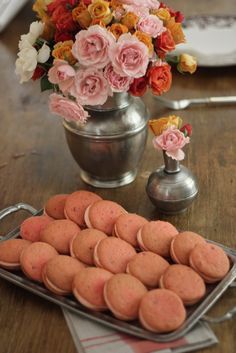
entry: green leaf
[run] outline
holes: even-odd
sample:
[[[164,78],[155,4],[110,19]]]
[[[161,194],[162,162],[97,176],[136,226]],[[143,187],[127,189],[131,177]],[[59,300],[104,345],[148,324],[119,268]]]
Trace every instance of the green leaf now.
[[[41,79],[41,90],[42,92],[50,89],[53,89],[53,84],[50,82],[49,81],[47,75],[44,75]]]

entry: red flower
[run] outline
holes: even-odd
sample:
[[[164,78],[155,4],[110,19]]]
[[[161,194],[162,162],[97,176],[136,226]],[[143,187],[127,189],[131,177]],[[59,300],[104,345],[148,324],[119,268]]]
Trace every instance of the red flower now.
[[[173,17],[174,17],[176,22],[182,23],[184,19],[184,15],[179,11],[174,11],[174,10],[163,3],[161,1],[159,8],[166,8],[169,12],[172,18]]]
[[[192,126],[190,124],[186,124],[179,130],[184,133],[185,137],[189,136],[189,138],[192,134]]]
[[[65,10],[72,9],[77,5],[79,1],[77,0],[55,0],[47,6],[47,10],[50,15],[59,7],[62,6]]]
[[[166,92],[170,89],[172,81],[172,77],[171,68],[169,64],[163,63],[161,65],[159,64],[153,66],[149,69],[148,74],[148,83],[154,95],[160,95]]]
[[[129,93],[130,93],[135,96],[137,96],[139,97],[144,95],[147,89],[147,85],[148,81],[146,76],[142,76],[144,77],[136,78],[135,78],[129,89]]]
[[[165,30],[167,31],[161,33],[161,35],[157,36],[155,43],[155,49],[159,57],[163,59],[164,58],[166,53],[175,49],[175,43],[171,33],[169,29]]]
[[[61,31],[73,32],[77,30],[78,28],[78,24],[73,20],[72,15],[71,13],[65,13],[65,14],[59,17],[56,22],[56,26],[57,30],[63,32]]]
[[[42,77],[45,73],[45,71],[42,67],[38,66],[37,66],[32,77],[32,81],[33,79],[34,81]]]
[[[63,42],[69,40],[73,40],[74,38],[73,34],[68,32],[61,32],[57,30],[56,30],[55,34],[54,39],[56,43],[59,42]]]

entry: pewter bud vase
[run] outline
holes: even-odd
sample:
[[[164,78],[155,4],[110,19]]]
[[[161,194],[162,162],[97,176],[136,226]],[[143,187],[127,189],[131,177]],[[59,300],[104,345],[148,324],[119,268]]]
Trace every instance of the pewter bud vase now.
[[[146,191],[149,197],[153,204],[157,207],[159,211],[165,214],[176,214],[185,211],[190,205],[196,197],[198,193],[198,188],[196,179],[189,169],[182,165],[177,161],[166,155],[165,151],[163,151],[164,159],[165,164],[151,174],[149,177],[146,188]]]

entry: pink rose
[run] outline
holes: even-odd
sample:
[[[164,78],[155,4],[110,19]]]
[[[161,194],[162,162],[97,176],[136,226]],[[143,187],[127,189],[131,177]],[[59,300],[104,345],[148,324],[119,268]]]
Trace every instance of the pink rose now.
[[[164,26],[163,25],[163,21],[158,18],[157,16],[153,15],[148,15],[148,16],[140,18],[140,19],[137,25],[137,29],[149,35],[154,38],[155,38],[159,35],[164,31],[166,30]]]
[[[75,72],[74,68],[69,65],[67,61],[61,60],[54,60],[53,66],[52,66],[48,72],[48,78],[50,82],[54,84],[58,84],[60,89],[64,94],[68,93],[69,90],[72,85],[74,80]]]
[[[62,117],[66,120],[68,121],[72,121],[83,124],[86,122],[89,115],[88,112],[85,111],[81,105],[73,101],[58,94],[54,93],[50,95],[49,108],[51,112],[52,113],[56,114]]]
[[[112,64],[108,64],[106,67],[104,72],[104,76],[107,80],[109,84],[114,92],[124,92],[128,91],[130,86],[133,81],[133,78],[126,76],[122,76],[116,73],[113,68]]]
[[[78,70],[75,77],[74,84],[71,88],[70,92],[72,96],[74,96],[79,103],[83,105],[101,105],[105,103],[108,97],[108,96],[112,96],[112,92],[109,86],[107,81],[103,75],[102,71],[95,69],[91,67],[91,68],[82,69]]]
[[[76,39],[73,45],[72,50],[74,57],[78,60],[80,64],[86,67],[91,67],[95,68],[100,69],[104,68],[109,62],[108,51],[109,47],[115,42],[115,38],[110,32],[98,25],[94,25],[85,30],[81,30],[76,36]]]
[[[156,149],[165,150],[167,155],[173,159],[178,160],[183,160],[185,155],[182,149],[186,144],[190,142],[190,141],[189,137],[185,137],[183,133],[177,128],[174,126],[172,126],[165,130],[164,130],[162,134],[158,136],[153,139],[153,144]]]
[[[147,46],[129,33],[120,36],[118,41],[109,48],[109,56],[115,71],[122,76],[129,76],[135,78],[137,78],[145,75],[147,68],[149,60],[149,55]]]
[[[130,12],[133,13],[139,17],[144,17],[149,15],[149,9],[147,7],[134,5],[124,5],[124,7],[126,11],[126,12]]]
[[[144,0],[144,5],[142,6],[146,6],[146,7],[151,10],[155,10],[159,8],[160,6],[160,5],[159,1],[155,0]]]

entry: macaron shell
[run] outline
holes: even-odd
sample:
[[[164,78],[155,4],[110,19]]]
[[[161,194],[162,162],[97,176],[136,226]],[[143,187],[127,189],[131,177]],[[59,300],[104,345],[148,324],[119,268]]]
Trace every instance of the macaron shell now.
[[[22,271],[24,272],[27,277],[36,281],[42,282],[42,271],[43,267],[49,260],[58,255],[57,251],[50,245],[46,243],[40,242],[36,242],[31,244],[21,252],[20,261]]]
[[[156,289],[150,291],[142,298],[139,309],[139,318],[142,325],[147,329],[154,332],[161,333],[165,333],[173,331],[177,329],[182,325],[186,318],[186,311],[182,301],[177,294],[169,290],[163,289]]]
[[[68,194],[58,194],[49,198],[45,205],[44,209],[46,214],[54,219],[64,219],[66,218],[64,212],[65,203],[68,196]]]
[[[137,318],[138,316],[139,305],[143,297],[147,292],[146,287],[136,278],[128,274],[116,274],[109,280],[107,282],[104,288],[104,297],[107,305],[116,318],[123,320],[132,320]]]
[[[188,266],[178,264],[176,265],[171,265],[164,273],[161,278],[160,283],[161,288],[169,289],[177,294],[182,300],[185,305],[192,305],[196,303],[201,299],[202,299],[206,292],[206,287],[204,282],[200,275]]]
[[[114,226],[113,235],[114,235],[121,239],[126,241],[135,247],[138,247],[137,236],[139,229],[145,224],[149,222],[143,217],[136,214],[126,213],[128,214],[122,214],[122,215],[118,217]]]
[[[40,240],[40,234],[41,232],[47,225],[53,221],[54,220],[46,215],[41,215],[43,216],[32,216],[28,218],[23,221],[20,227],[20,234],[23,239],[28,240],[32,242],[35,242]]]
[[[66,255],[59,255],[54,257],[46,263],[43,269],[43,281],[46,287],[55,294],[64,295],[70,294],[72,291],[72,283],[75,276],[78,273],[86,266],[78,260]]]
[[[120,239],[113,237],[107,237],[107,238],[100,240],[97,244],[94,249],[94,261],[97,266],[105,269],[113,273],[121,273],[126,271],[127,264],[133,257],[136,253],[135,249],[128,243]]]
[[[0,267],[11,270],[20,268],[20,256],[23,250],[27,248],[31,243],[30,241],[22,239],[10,239],[0,243]]]
[[[87,207],[97,201],[102,200],[102,198],[98,195],[92,192],[84,190],[79,190],[69,195],[65,203],[65,207],[64,211],[66,218],[70,219],[76,223],[80,226],[84,227],[85,226],[84,217],[84,213]]]
[[[94,260],[93,256],[94,252],[94,249],[97,243],[102,239],[106,238],[107,236],[106,234],[98,230],[94,229],[84,229],[77,235],[73,238],[70,244],[70,252],[71,256],[76,258],[88,265],[94,265]]]
[[[190,254],[190,264],[195,270],[197,272],[204,278],[206,282],[214,283],[222,279],[228,272],[230,268],[230,262],[228,257],[224,251],[219,246],[208,243],[203,244],[199,244],[194,247]]]
[[[170,257],[170,249],[171,241],[173,240],[174,236],[178,234],[177,230],[171,223],[163,221],[151,221],[143,226],[140,230],[137,237],[138,242],[141,248],[147,251],[151,251],[161,256],[166,257]]]
[[[154,253],[150,252],[140,252],[133,257],[127,266],[126,272],[132,275],[140,280],[143,284],[149,288],[153,288],[158,287],[160,278],[170,265],[164,258]]]
[[[190,253],[194,247],[198,244],[201,244],[206,243],[205,239],[200,235],[196,233],[190,231],[186,231],[180,233],[175,236],[171,243],[170,252],[172,260],[178,264],[189,265],[189,259]]]
[[[41,232],[40,236],[40,240],[47,243],[51,245],[61,254],[69,254],[70,250],[70,243],[73,237],[79,234],[80,230],[79,226],[75,223],[69,220],[65,219],[63,220],[55,220],[46,226]]]
[[[104,299],[103,291],[105,283],[113,276],[113,274],[103,269],[93,267],[89,267],[82,270],[74,277],[73,285],[72,286],[74,295],[81,304],[89,308],[89,309],[98,310],[98,311],[108,309]]]
[[[113,228],[116,221],[120,215],[127,213],[127,211],[121,206],[115,202],[107,200],[96,201],[93,205],[90,206],[88,210],[87,209],[85,215],[85,219],[86,225],[90,228],[94,228],[99,230],[102,231],[108,235],[112,235]]]

